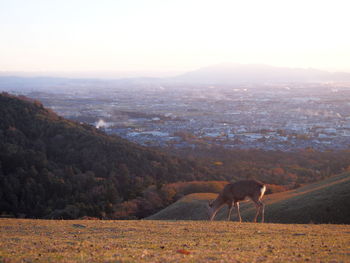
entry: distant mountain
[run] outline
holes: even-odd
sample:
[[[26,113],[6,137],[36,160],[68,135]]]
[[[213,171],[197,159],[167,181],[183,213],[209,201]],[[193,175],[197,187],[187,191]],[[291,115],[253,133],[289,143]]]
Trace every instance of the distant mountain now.
[[[217,84],[251,83],[282,82],[313,82],[336,81],[350,81],[350,73],[332,73],[325,71],[314,69],[291,68],[277,67],[265,65],[243,64],[224,63],[201,68],[178,76],[172,79],[175,81],[190,83]]]
[[[281,223],[325,223],[350,224],[350,173],[345,173],[340,175],[328,178],[322,181],[304,186],[297,189],[265,196],[262,201],[266,204],[265,211],[265,218],[266,222]],[[208,193],[194,193],[186,196],[155,214],[147,218],[153,220],[207,220],[206,206],[208,201],[216,198],[218,194]],[[244,221],[252,221],[256,210],[252,202],[242,202],[240,210]],[[225,220],[227,217],[227,208],[225,207],[216,215],[216,220]],[[237,220],[236,213],[233,211],[232,220]]]
[[[203,172],[192,162],[169,156],[131,143],[117,136],[110,136],[89,125],[84,125],[67,120],[44,108],[40,102],[23,97],[17,97],[0,92],[0,214],[16,216],[58,218],[75,218],[83,216],[108,217],[117,211],[119,204],[123,201],[132,199],[141,195],[144,189],[151,185],[161,185],[162,183],[200,179]]]
[[[327,82],[329,81],[342,82],[350,81],[350,73],[340,72],[333,73],[315,69],[310,69],[277,67],[265,65],[223,63],[202,68],[180,75],[172,77],[135,77],[114,79],[108,78],[89,78],[87,74],[85,78],[71,78],[44,76],[37,77],[19,76],[11,76],[0,74],[0,91],[11,91],[22,92],[39,91],[52,92],[93,90],[108,90],[129,88],[140,89],[145,89],[163,85],[168,86],[183,84],[203,84],[207,85],[224,84],[251,83],[274,83],[297,82],[303,83],[306,82]]]

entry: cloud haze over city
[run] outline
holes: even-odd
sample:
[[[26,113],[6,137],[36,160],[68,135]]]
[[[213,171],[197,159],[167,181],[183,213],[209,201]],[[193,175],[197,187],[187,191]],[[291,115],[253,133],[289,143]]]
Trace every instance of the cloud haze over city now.
[[[38,0],[2,0],[0,11],[0,72],[42,72],[47,74],[51,72],[84,72],[96,75],[106,72],[116,72],[123,73],[137,72],[144,75],[169,75],[223,62],[230,62],[248,64],[265,64],[274,66],[312,68],[334,71],[350,71],[350,35],[346,33],[350,20],[348,13],[348,2],[339,0],[327,1],[279,1],[275,0],[259,1],[241,1],[151,0],[145,1],[139,0],[117,1],[107,0],[99,1],[73,0],[50,1]]]

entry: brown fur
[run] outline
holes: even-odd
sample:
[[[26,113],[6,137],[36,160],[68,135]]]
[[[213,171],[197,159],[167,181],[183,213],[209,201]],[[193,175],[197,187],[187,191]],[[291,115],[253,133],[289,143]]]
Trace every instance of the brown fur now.
[[[247,198],[251,199],[256,205],[257,209],[256,215],[254,219],[255,223],[260,212],[262,215],[262,223],[264,220],[264,205],[261,201],[266,189],[266,186],[260,182],[255,180],[243,180],[237,182],[226,185],[223,190],[216,199],[209,203],[208,211],[210,220],[213,220],[216,214],[223,206],[227,204],[229,208],[228,216],[228,220],[230,220],[233,205],[236,207],[238,216],[241,223],[241,218],[239,210],[239,202],[244,200]]]

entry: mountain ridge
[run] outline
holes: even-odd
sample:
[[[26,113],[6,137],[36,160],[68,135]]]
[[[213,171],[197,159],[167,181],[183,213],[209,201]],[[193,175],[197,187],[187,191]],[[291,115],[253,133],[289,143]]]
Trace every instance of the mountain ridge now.
[[[97,77],[93,75],[90,77],[62,77],[42,75],[30,76],[19,76],[10,73],[0,74],[0,90],[8,88],[19,87],[34,89],[39,89],[64,86],[69,89],[71,85],[81,88],[91,88],[92,84],[101,87],[112,87],[125,84],[135,86],[140,85],[187,84],[202,84],[209,85],[222,84],[259,83],[274,83],[297,82],[303,83],[316,82],[345,82],[350,81],[350,72],[330,72],[313,68],[281,67],[259,64],[220,63],[203,67],[170,77],[140,76],[138,77],[110,78]]]
[[[311,68],[301,68],[279,67],[262,64],[250,64],[228,63],[222,63],[205,67],[185,73],[174,78],[176,81],[193,82],[211,84],[221,84],[246,83],[275,82],[313,82],[336,81],[350,81],[350,73],[342,72],[336,72],[332,73],[327,71]]]

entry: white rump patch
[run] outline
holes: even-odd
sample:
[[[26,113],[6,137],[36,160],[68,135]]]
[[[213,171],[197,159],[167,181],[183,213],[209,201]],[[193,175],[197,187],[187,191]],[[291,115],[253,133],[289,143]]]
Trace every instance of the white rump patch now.
[[[262,198],[266,190],[266,186],[264,184],[263,186],[260,191],[261,191],[260,199],[261,198]]]

